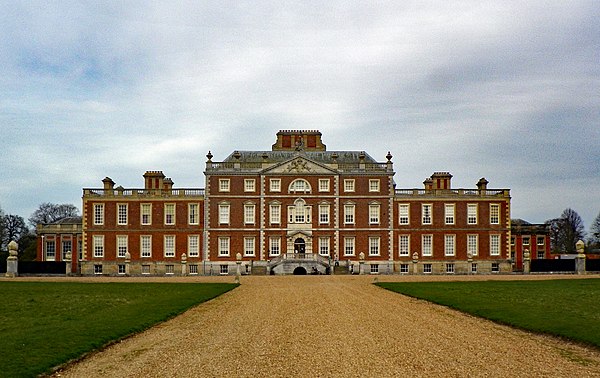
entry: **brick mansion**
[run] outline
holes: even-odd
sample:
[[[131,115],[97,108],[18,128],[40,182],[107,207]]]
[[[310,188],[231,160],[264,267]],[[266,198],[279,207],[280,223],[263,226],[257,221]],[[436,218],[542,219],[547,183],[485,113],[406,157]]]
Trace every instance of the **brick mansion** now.
[[[148,171],[143,175],[144,185],[139,188],[122,188],[106,177],[99,188],[83,188],[82,219],[38,226],[38,260],[59,261],[71,255],[72,272],[87,275],[191,275],[248,274],[480,274],[509,272],[515,269],[515,239],[511,232],[511,198],[509,189],[490,189],[485,178],[474,180],[473,188],[452,188],[452,174],[445,172],[435,172],[418,188],[399,188],[394,179],[393,157],[389,152],[383,161],[377,161],[364,151],[327,151],[320,132],[315,130],[281,130],[269,151],[234,151],[222,161],[214,161],[210,152],[206,155],[205,188],[175,188],[172,180],[159,171]],[[542,258],[550,253],[547,238],[526,234],[533,239],[532,256]]]

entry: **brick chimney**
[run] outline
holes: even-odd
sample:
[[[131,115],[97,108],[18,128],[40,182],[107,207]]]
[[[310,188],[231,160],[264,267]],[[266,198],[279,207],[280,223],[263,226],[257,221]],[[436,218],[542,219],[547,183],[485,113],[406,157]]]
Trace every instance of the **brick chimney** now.
[[[423,183],[426,191],[427,190],[428,191],[433,190],[433,180],[430,178],[426,178]]]
[[[326,151],[326,147],[322,142],[321,138],[322,134],[317,130],[280,130],[277,134],[277,139],[276,143],[272,145],[272,151],[292,151],[296,150],[315,151]]]
[[[102,181],[103,183],[103,187],[105,191],[110,191],[114,189],[115,182],[110,178],[109,177],[105,177]]]
[[[478,190],[483,191],[487,190],[487,184],[489,183],[486,179],[482,177],[478,182],[477,185]]]
[[[164,182],[165,176],[162,171],[146,171],[143,176],[145,180],[145,189],[149,190],[164,189]]]
[[[430,177],[433,181],[433,189],[444,190],[450,190],[451,188],[451,179],[453,176],[448,172],[434,172],[434,174]]]

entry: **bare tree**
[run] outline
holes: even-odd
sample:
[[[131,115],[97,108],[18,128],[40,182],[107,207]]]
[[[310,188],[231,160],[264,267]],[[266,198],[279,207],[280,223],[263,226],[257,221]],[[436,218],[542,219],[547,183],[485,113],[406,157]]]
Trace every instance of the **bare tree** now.
[[[11,240],[20,241],[21,238],[29,233],[29,230],[23,218],[17,215],[7,214],[2,217],[2,221],[4,230],[2,238],[2,248],[6,247]]]
[[[588,239],[588,244],[593,248],[600,248],[600,212],[597,217],[594,220],[590,228],[590,233]]]
[[[70,217],[79,216],[79,211],[75,205],[69,204],[62,204],[42,203],[39,207],[31,216],[29,220],[30,225],[35,228],[37,224],[44,223],[52,223],[65,218]]]

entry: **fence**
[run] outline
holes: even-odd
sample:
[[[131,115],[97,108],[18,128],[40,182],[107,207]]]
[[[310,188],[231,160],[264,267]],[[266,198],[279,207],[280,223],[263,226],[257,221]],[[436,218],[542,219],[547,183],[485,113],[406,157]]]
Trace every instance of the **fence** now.
[[[530,272],[575,272],[576,269],[575,264],[575,259],[536,259],[531,261]]]
[[[23,262],[19,261],[18,266],[18,275],[27,274],[53,274],[66,275],[66,262],[62,261],[58,262],[42,261],[31,261]]]
[[[600,272],[600,259],[586,259],[586,271]]]

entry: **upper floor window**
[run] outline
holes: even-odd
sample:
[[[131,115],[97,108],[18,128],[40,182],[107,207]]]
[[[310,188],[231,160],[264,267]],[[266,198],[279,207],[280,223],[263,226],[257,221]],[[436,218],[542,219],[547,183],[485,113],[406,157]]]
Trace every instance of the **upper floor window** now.
[[[140,236],[140,253],[141,257],[151,257],[152,247],[152,236],[150,235],[144,235]]]
[[[467,207],[467,223],[470,224],[477,224],[478,213],[477,208],[478,210],[478,205],[476,204],[468,204]]]
[[[422,235],[422,241],[421,250],[422,256],[432,256],[433,248],[433,235]]]
[[[450,225],[454,224],[455,220],[455,205],[453,204],[445,204],[445,223],[446,225]]]
[[[281,238],[279,237],[270,237],[269,240],[269,256],[276,256],[280,255],[281,251]]]
[[[432,205],[430,204],[423,204],[422,207],[422,224],[427,225],[432,224]]]
[[[330,189],[330,180],[328,179],[319,179],[319,192],[328,192]]]
[[[355,253],[355,238],[353,237],[345,237],[344,240],[344,256],[353,256]]]
[[[328,256],[330,252],[329,253],[330,239],[329,237],[320,237],[319,240],[319,254],[324,256]]]
[[[378,204],[370,204],[369,207],[369,224],[379,224],[380,220],[380,205]]]
[[[369,256],[379,256],[380,254],[380,238],[378,237],[369,237]]]
[[[409,256],[410,252],[410,235],[400,235],[398,244],[399,246],[399,255],[402,256]]]
[[[476,234],[469,234],[471,235],[467,235],[467,252],[474,256],[478,255],[478,235]]]
[[[408,225],[409,223],[409,204],[399,204],[398,210],[399,216],[399,224],[402,225]]]
[[[530,238],[529,236],[525,236],[522,238],[522,242],[523,246],[529,246],[530,244]]]
[[[545,243],[545,238],[542,236],[538,236],[537,239],[537,243],[538,247],[540,245],[544,245]]]
[[[344,205],[344,223],[347,224],[354,224],[355,214],[355,205],[353,204],[348,204]]]
[[[445,252],[445,256],[454,256],[455,254],[455,244],[456,236],[454,235],[445,235],[445,244],[444,248]]]
[[[254,256],[255,254],[255,238],[253,237],[245,237],[244,240],[244,256]]]
[[[289,223],[310,223],[311,221],[310,217],[311,211],[311,207],[306,205],[305,201],[301,199],[297,199],[294,203],[294,206],[288,207],[289,219]]]
[[[199,235],[188,235],[188,256],[191,257],[197,257],[199,256],[200,244],[200,240]]]
[[[330,208],[330,204],[320,204],[319,207],[319,223],[321,224],[325,224],[329,223]]]
[[[165,225],[174,225],[175,223],[175,204],[165,204]]]
[[[174,257],[175,255],[175,236],[173,235],[165,235],[164,238],[164,256],[167,257]]]
[[[118,204],[117,207],[117,224],[120,225],[127,225],[128,221],[128,205],[126,204]]]
[[[221,256],[229,256],[230,252],[230,238],[228,237],[219,237],[218,240],[218,255]]]
[[[104,204],[102,203],[97,203],[99,204],[94,204],[94,225],[103,225],[104,223]]]
[[[104,235],[97,235],[93,236],[93,245],[94,257],[104,257]]]
[[[199,204],[195,203],[192,203],[188,205],[188,221],[190,225],[195,225],[199,224]]]
[[[490,224],[499,224],[499,218],[500,208],[499,204],[490,204]]]
[[[303,193],[310,193],[311,189],[310,185],[307,180],[301,179],[296,179],[290,184],[289,188],[289,192],[296,193],[300,192]]]
[[[222,192],[229,192],[230,190],[230,180],[228,179],[219,179],[219,191]]]
[[[125,258],[128,250],[128,236],[126,235],[118,235],[117,238],[117,257],[121,258]]]
[[[380,180],[378,179],[372,179],[370,180],[369,181],[369,192],[379,192],[380,190]]]
[[[150,225],[152,222],[152,209],[151,204],[147,203],[143,203],[142,205],[141,203],[141,212],[140,210],[141,224],[144,225]]]
[[[496,235],[490,235],[490,255],[492,256],[496,256],[500,255],[500,235],[494,234]]]
[[[281,179],[270,179],[270,191],[275,192],[280,192],[281,190]]]
[[[229,224],[230,212],[230,205],[226,203],[222,203],[224,204],[219,204],[219,224]]]
[[[344,192],[354,192],[355,190],[355,180],[353,179],[345,179],[344,182]]]
[[[254,192],[255,190],[255,179],[245,179],[244,182],[244,191],[247,192]]]
[[[255,205],[253,204],[245,204],[244,207],[244,223],[247,224],[254,224],[255,220]]]
[[[271,204],[270,207],[270,223],[273,224],[279,224],[281,221],[281,205],[279,204]]]

